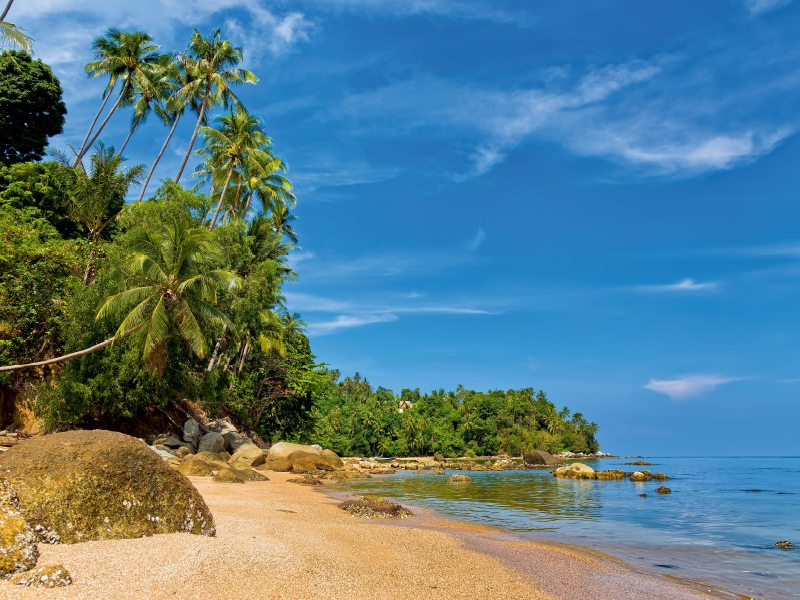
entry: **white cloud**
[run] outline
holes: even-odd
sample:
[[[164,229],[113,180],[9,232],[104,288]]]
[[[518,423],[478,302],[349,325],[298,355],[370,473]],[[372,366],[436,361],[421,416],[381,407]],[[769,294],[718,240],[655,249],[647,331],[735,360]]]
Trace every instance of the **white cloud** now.
[[[468,247],[471,251],[477,251],[478,249],[485,239],[486,235],[483,229],[480,226],[474,238],[469,242]]]
[[[683,400],[699,396],[716,388],[717,386],[742,379],[740,378],[721,377],[716,375],[689,375],[670,380],[661,380],[651,379],[649,383],[643,387],[653,391],[664,394],[675,400]]]
[[[350,11],[360,14],[378,14],[402,17],[421,15],[442,16],[455,19],[474,20],[483,20],[501,23],[514,23],[521,26],[528,25],[535,21],[535,17],[529,13],[517,10],[506,10],[497,6],[500,2],[485,0],[304,0],[308,4],[313,4],[325,9],[344,10]]]
[[[385,313],[383,314],[363,315],[359,316],[351,315],[339,315],[333,320],[314,323],[309,323],[308,330],[310,335],[318,336],[327,335],[342,330],[372,324],[390,322],[399,319],[396,315]]]
[[[794,0],[745,0],[746,5],[751,14],[759,14],[769,12],[790,4]]]
[[[673,284],[637,286],[634,290],[644,292],[685,292],[708,291],[717,289],[719,284],[716,282],[707,282],[699,283],[690,278],[688,278]]]

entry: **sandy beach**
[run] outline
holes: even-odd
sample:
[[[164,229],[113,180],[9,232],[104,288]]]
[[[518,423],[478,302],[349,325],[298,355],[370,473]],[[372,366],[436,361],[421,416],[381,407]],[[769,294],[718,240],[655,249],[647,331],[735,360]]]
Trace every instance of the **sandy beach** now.
[[[0,584],[0,598],[162,598],[389,599],[463,598],[476,599],[641,599],[688,600],[720,596],[650,575],[636,573],[569,548],[518,541],[496,529],[470,526],[423,512],[420,516],[398,522],[357,519],[336,508],[337,500],[323,491],[286,482],[291,474],[269,473],[271,481],[245,484],[220,484],[204,478],[191,478],[215,516],[218,535],[214,538],[182,534],[163,535],[146,538],[54,546],[40,545],[40,565],[62,563],[71,572],[74,583],[66,588],[35,590]]]

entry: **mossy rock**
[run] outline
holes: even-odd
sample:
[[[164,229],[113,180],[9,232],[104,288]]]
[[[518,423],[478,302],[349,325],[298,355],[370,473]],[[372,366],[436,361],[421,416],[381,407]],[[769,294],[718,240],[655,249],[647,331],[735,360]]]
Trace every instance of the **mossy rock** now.
[[[270,481],[267,477],[253,469],[247,464],[238,460],[229,466],[233,470],[248,481]]]
[[[620,480],[625,479],[626,475],[625,471],[616,469],[610,469],[606,471],[596,471],[595,473],[596,479],[601,480]]]
[[[466,475],[458,474],[453,474],[446,480],[451,483],[462,483],[471,482],[472,478]]]
[[[338,505],[338,507],[353,516],[368,518],[384,518],[401,519],[413,516],[413,512],[399,504],[378,496],[370,495],[365,495],[356,500],[347,500]]]
[[[181,462],[176,468],[177,471],[186,476],[205,477],[211,476],[212,472],[215,470],[214,466],[203,460],[194,457],[192,458]]]
[[[669,479],[669,476],[663,473],[657,473],[653,475],[653,479],[660,480],[665,480]]]
[[[39,567],[16,575],[9,580],[10,584],[26,587],[41,588],[48,588],[63,587],[71,584],[72,580],[71,576],[67,569],[60,564]]]
[[[340,457],[336,453],[331,450],[326,449],[321,452],[320,456],[328,461],[329,464],[335,469],[344,469],[344,464]]]
[[[292,463],[290,460],[283,458],[276,458],[278,459],[268,460],[263,464],[255,468],[259,470],[272,470],[278,472],[287,472],[292,470]]]
[[[303,485],[321,485],[322,483],[320,480],[312,476],[307,476],[302,478],[296,478],[288,479],[287,482]]]
[[[655,489],[655,492],[659,494],[669,494],[673,491],[669,488],[664,486],[662,486]]]
[[[202,460],[208,462],[214,461],[218,461],[227,463],[230,457],[227,453],[220,453],[205,451],[199,452],[193,456],[193,458]]]
[[[558,468],[552,473],[557,477],[561,478],[580,479],[596,479],[596,472],[590,466],[577,462],[570,465]]]
[[[18,498],[12,485],[5,479],[0,477],[0,577],[6,576],[26,571],[34,567],[38,559],[38,551],[35,533],[20,511]]]
[[[90,540],[135,538],[160,533],[182,532],[212,536],[216,533],[213,517],[199,493],[183,475],[169,466],[140,440],[120,433],[99,430],[95,431],[72,431],[28,439],[0,456],[0,468],[18,494],[20,510],[38,536],[51,539],[54,533],[66,544]]]
[[[265,456],[263,451],[255,445],[250,443],[240,447],[231,457],[228,462],[232,464],[235,462],[242,462],[247,463],[248,467],[255,467],[259,466],[265,462]]]
[[[794,549],[795,545],[789,541],[787,540],[781,540],[775,544],[776,547],[784,549]]]
[[[219,469],[213,477],[213,481],[223,483],[244,483],[248,480],[244,476],[237,471],[229,468]]]
[[[303,470],[316,470],[333,471],[342,468],[343,464],[339,457],[332,458],[328,456],[323,456],[322,453],[314,453],[301,450],[298,450],[291,453],[287,458],[292,464],[292,470],[299,473]]]
[[[629,477],[630,481],[635,482],[646,482],[652,480],[652,474],[646,471],[642,472],[643,471],[636,471],[631,473]]]
[[[639,466],[653,466],[653,463],[650,463],[646,461],[635,461],[633,462],[629,462],[625,463],[626,465]]]
[[[531,451],[533,452],[528,452],[523,455],[523,465],[540,466],[548,466],[560,464],[562,461],[551,454],[543,451]]]

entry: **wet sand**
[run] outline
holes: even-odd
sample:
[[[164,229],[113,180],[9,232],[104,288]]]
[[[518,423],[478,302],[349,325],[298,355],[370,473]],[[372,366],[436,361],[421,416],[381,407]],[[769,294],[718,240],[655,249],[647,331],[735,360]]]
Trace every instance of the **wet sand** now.
[[[40,545],[40,566],[61,562],[72,573],[73,585],[51,590],[25,589],[0,582],[0,598],[101,598],[106,599],[191,598],[238,599],[251,597],[269,599],[425,599],[432,598],[566,600],[651,598],[669,600],[692,600],[717,596],[650,575],[639,574],[567,548],[518,541],[495,529],[470,526],[428,513],[398,523],[354,518],[336,508],[337,499],[321,491],[287,482],[291,474],[270,473],[270,481],[244,484],[220,484],[204,478],[191,478],[215,515],[218,537],[210,538],[181,534],[162,535],[133,540],[118,540],[54,546]]]

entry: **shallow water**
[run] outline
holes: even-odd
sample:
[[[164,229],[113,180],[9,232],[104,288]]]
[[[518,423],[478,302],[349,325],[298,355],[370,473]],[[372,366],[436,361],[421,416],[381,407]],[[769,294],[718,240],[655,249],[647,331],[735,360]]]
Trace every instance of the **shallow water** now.
[[[445,477],[409,471],[350,483],[351,491],[372,492],[417,505],[432,508],[442,514],[462,520],[498,526],[524,536],[570,543],[605,552],[636,568],[715,585],[753,598],[800,599],[800,457],[745,458],[649,458],[655,467],[625,466],[626,460],[607,459],[584,462],[596,469],[620,468],[629,471],[645,468],[671,476],[667,482],[593,481],[555,479],[548,470],[489,472],[469,472],[473,483],[449,484]],[[793,550],[780,550],[773,545],[784,538],[799,546]],[[653,491],[663,483],[673,490],[671,495],[659,495]]]

